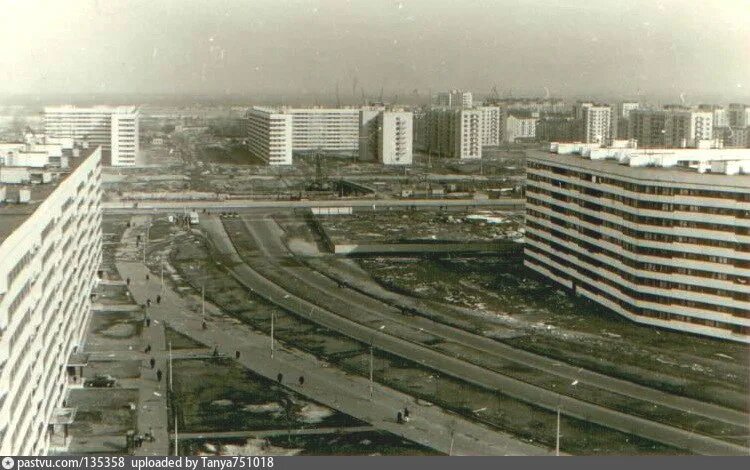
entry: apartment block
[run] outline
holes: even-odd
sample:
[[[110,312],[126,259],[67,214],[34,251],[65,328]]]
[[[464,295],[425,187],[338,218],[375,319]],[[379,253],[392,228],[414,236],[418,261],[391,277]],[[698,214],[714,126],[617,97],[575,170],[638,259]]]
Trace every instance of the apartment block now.
[[[637,323],[730,340],[750,343],[750,162],[750,150],[593,148],[588,144],[552,144],[552,152],[532,151],[527,153],[525,266],[579,295],[587,298]]]
[[[270,108],[254,107],[247,113],[248,133],[248,142],[249,150],[252,155],[265,161],[270,165],[292,165],[292,115],[282,113]]]
[[[434,102],[435,106],[450,108],[473,108],[473,96],[472,92],[454,89],[446,92],[441,92],[437,94]]]
[[[386,165],[410,165],[413,160],[413,113],[400,110],[394,110],[362,109],[360,113],[360,134],[359,157],[361,161],[377,161]]]
[[[482,106],[476,108],[481,114],[482,140],[482,146],[496,146],[500,145],[504,123],[504,112],[499,106]]]
[[[357,154],[359,146],[359,108],[283,108],[281,112],[292,116],[292,145],[293,151],[314,151],[318,150],[326,152],[346,154]]]
[[[511,143],[526,140],[536,140],[536,129],[539,118],[517,113],[510,113],[505,120],[505,125],[504,140]]]
[[[44,116],[45,135],[54,138],[71,138],[79,142],[85,142],[94,147],[101,146],[104,151],[110,152],[112,166],[135,166],[139,147],[139,111],[134,107],[130,106],[112,107],[100,106],[87,108],[71,106],[45,107]]]
[[[51,170],[49,182],[41,181],[30,185],[25,183],[0,185],[0,274],[0,455],[38,455],[66,449],[65,433],[59,432],[76,412],[63,406],[67,386],[78,378],[69,366],[71,357],[78,349],[84,337],[90,311],[92,290],[97,282],[102,253],[101,210],[101,147],[97,146],[82,151],[78,157],[71,159],[70,168]]]
[[[482,115],[479,110],[471,109],[432,108],[419,115],[417,126],[424,135],[418,137],[418,141],[424,145],[423,150],[442,157],[464,159],[482,158]]]
[[[610,140],[611,112],[611,108],[606,105],[593,105],[581,107],[582,131],[582,141],[588,143],[596,143],[605,144]]]
[[[630,113],[628,138],[637,140],[640,148],[679,148],[696,147],[703,141],[713,139],[713,113],[706,111],[696,111],[680,109],[663,109],[659,110],[637,110]]]

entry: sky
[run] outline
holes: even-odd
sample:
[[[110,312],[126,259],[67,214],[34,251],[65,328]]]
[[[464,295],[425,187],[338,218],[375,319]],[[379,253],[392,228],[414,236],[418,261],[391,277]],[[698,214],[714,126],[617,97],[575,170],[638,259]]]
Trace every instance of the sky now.
[[[377,96],[382,88],[387,98],[428,95],[442,89],[463,88],[484,95],[494,86],[501,96],[597,96],[618,97],[661,96],[673,101],[712,97],[727,101],[750,98],[750,0],[206,0],[0,0],[0,94],[111,93],[140,94],[334,94],[337,86],[344,102],[360,95]]]

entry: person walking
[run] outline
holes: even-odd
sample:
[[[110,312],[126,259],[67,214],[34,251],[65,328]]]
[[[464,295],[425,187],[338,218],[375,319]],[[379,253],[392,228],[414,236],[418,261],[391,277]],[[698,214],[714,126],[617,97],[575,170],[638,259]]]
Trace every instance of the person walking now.
[[[156,303],[159,304],[160,304],[161,300],[161,295],[157,295],[156,299]]]
[[[150,368],[153,369],[154,369],[156,361],[155,362],[155,358],[152,357],[149,362],[150,364]]]
[[[240,352],[241,351],[237,350],[236,349],[235,354],[236,359],[239,359],[240,357]]]
[[[305,380],[303,376],[300,376],[299,379],[299,385],[302,386],[304,385],[304,380]]]
[[[277,377],[277,381],[280,385],[281,384],[283,379],[283,375],[282,373],[278,373]]]
[[[159,382],[161,382],[162,378],[162,372],[160,368],[156,373],[158,383]]]
[[[131,281],[131,280],[128,276],[126,279],[126,285],[129,286]]]

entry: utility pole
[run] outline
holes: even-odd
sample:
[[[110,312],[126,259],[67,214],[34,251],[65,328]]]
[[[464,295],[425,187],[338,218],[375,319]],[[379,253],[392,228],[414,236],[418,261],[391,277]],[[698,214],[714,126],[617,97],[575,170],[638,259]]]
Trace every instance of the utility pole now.
[[[177,416],[175,412],[174,423],[174,428],[175,432],[174,434],[174,438],[175,456],[179,456],[178,432]]]
[[[163,294],[164,290],[164,262],[162,259],[161,264],[161,291]]]
[[[449,452],[449,456],[452,456],[454,446],[455,434],[455,430],[452,429],[451,432],[451,438]]]
[[[370,347],[369,368],[369,382],[370,400],[373,401],[374,391],[374,384],[373,377],[374,361],[373,346],[371,343]]]
[[[555,455],[558,456],[560,455],[560,407],[558,404],[557,413],[557,425],[556,438],[556,442]]]
[[[146,229],[146,235],[144,240],[143,257],[143,263],[145,266],[146,260],[147,244],[149,239],[150,233],[150,228],[151,224],[149,223],[148,222]]]
[[[172,357],[172,353],[171,340],[168,344],[169,352],[169,386],[170,392],[173,392],[173,371],[172,364],[173,360]]]
[[[202,286],[202,321],[205,322],[205,278],[204,278]]]
[[[271,312],[271,359],[273,359],[273,320],[274,314],[275,313]]]

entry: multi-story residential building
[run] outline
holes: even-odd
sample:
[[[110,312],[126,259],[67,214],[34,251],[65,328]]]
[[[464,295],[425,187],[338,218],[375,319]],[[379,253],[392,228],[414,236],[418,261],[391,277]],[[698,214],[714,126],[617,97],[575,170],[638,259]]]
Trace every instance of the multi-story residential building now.
[[[648,150],[596,148],[553,144],[551,148],[561,153],[533,151],[527,153],[525,266],[622,316],[643,324],[750,343],[750,150],[652,149]],[[563,148],[580,154],[564,154]]]
[[[498,106],[505,110],[520,112],[546,114],[562,114],[570,111],[569,106],[564,100],[557,98],[491,98],[484,101],[486,105]]]
[[[441,92],[437,94],[434,104],[439,107],[454,108],[473,108],[473,97],[472,93],[468,91],[458,90],[453,89],[447,92]]]
[[[135,166],[139,148],[139,114],[131,108],[118,108],[111,114],[111,166]]]
[[[424,151],[448,158],[469,159],[482,158],[482,139],[481,112],[477,110],[460,108],[455,109],[445,108],[432,108],[419,117],[418,128],[425,133],[424,137],[418,135],[418,141],[425,143]]]
[[[411,165],[413,158],[413,118],[412,113],[401,110],[371,109],[362,109],[360,113],[360,133],[359,158],[363,161],[377,161],[386,165]]]
[[[528,140],[536,140],[536,128],[539,118],[527,115],[526,113],[520,113],[510,112],[505,120],[505,124],[504,141],[512,143],[517,141]]]
[[[611,116],[611,138],[614,140],[628,139],[629,118],[631,112],[640,108],[640,104],[637,102],[617,102],[613,110]]]
[[[292,116],[292,145],[293,151],[313,151],[318,150],[326,152],[346,154],[357,154],[359,146],[359,108],[285,108],[280,111]]]
[[[101,147],[97,146],[82,151],[80,156],[72,159],[68,170],[52,170],[52,182],[33,184],[13,184],[1,186],[0,223],[0,455],[40,455],[66,443],[53,431],[71,417],[71,410],[63,408],[67,383],[79,378],[68,366],[71,357],[83,340],[89,314],[92,290],[97,282],[101,255]]]
[[[641,110],[631,111],[628,138],[637,140],[640,148],[682,148],[699,146],[700,142],[713,139],[713,112],[694,111],[681,109],[663,109],[659,110]]]
[[[573,117],[568,115],[547,115],[540,118],[536,126],[536,139],[542,142],[552,142],[556,141],[563,142],[571,142],[576,141],[580,138],[581,132],[581,120],[577,120]]]
[[[256,157],[262,159],[271,165],[292,165],[292,115],[279,112],[275,109],[259,107],[253,107],[247,114],[248,136],[248,147],[251,154]]]
[[[605,144],[610,140],[611,108],[607,105],[588,105],[581,108],[582,118],[582,141],[588,143],[596,143]]]
[[[71,106],[61,107],[47,107],[44,111],[44,118],[45,134],[54,138],[71,138],[77,141],[87,142],[93,146],[100,146],[106,151],[111,153],[111,165],[116,166],[135,166],[139,147],[139,111],[133,106],[112,107],[100,106],[87,108]]]
[[[729,126],[729,123],[727,109],[721,106],[717,105],[706,104],[698,105],[697,110],[704,112],[712,112],[713,127],[724,127]]]
[[[750,127],[750,106],[744,104],[734,103],[730,103],[727,109],[727,125],[733,127]]]
[[[728,127],[730,126],[718,127],[714,126],[713,133],[714,138],[725,148],[750,148],[750,127]]]
[[[482,146],[496,146],[500,145],[503,133],[504,119],[504,114],[502,109],[497,106],[482,106],[476,108],[481,114],[482,140]]]

